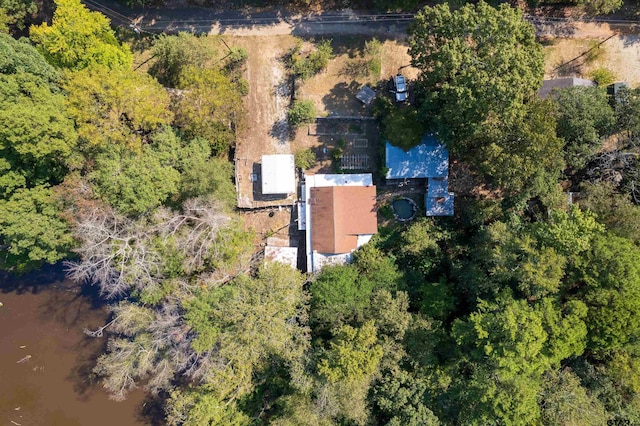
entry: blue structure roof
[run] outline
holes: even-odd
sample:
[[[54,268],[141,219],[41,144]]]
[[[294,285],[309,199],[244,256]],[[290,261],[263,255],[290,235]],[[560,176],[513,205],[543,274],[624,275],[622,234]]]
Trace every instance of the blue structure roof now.
[[[425,196],[425,202],[426,216],[453,216],[454,212],[454,194],[449,192],[446,196],[442,197],[433,197]]]
[[[448,186],[448,177],[443,178],[432,178],[428,180],[428,188],[427,197],[444,197],[449,195]]]
[[[402,148],[396,147],[387,142],[386,145],[386,166],[388,170],[386,177],[388,179],[421,178],[444,177],[448,176],[449,161],[449,157],[447,149],[435,139],[434,135],[425,135],[420,144],[408,151],[404,151]]]

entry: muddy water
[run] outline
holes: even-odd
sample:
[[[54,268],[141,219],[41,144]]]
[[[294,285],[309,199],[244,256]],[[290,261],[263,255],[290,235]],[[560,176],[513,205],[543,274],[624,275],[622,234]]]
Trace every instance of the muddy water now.
[[[104,323],[106,312],[102,309],[92,305],[92,298],[82,294],[80,288],[64,280],[59,268],[51,268],[34,275],[17,279],[0,275],[0,341],[0,425],[47,426],[123,426],[148,424],[142,414],[144,394],[140,391],[134,393],[124,402],[111,401],[97,383],[92,382],[89,376],[96,357],[104,348],[105,338],[91,338],[82,333],[85,327],[96,327]]]

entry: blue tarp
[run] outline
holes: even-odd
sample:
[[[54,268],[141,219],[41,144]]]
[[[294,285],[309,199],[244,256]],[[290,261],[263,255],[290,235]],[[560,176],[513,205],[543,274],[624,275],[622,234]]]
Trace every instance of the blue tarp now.
[[[448,187],[448,178],[447,177],[443,178],[432,178],[428,180],[428,188],[427,197],[444,197],[449,194]]]
[[[396,147],[387,142],[386,145],[386,166],[388,170],[386,177],[388,179],[422,178],[439,177],[444,177],[448,176],[449,158],[447,149],[431,135],[425,135],[420,144],[408,151],[404,151],[402,148]]]
[[[454,212],[454,196],[452,193],[448,193],[445,197],[433,197],[425,196],[425,202],[426,216],[453,216]]]

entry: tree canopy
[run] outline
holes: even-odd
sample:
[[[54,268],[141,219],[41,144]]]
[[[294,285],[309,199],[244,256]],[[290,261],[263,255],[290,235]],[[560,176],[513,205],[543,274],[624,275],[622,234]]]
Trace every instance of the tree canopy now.
[[[2,244],[2,255],[0,262],[3,268],[23,272],[45,263],[54,263],[68,256],[74,245],[74,240],[71,234],[68,222],[59,216],[59,209],[50,189],[45,186],[38,186],[28,189],[24,188],[16,189],[12,195],[6,199],[0,201],[0,244]]]
[[[594,153],[601,148],[604,137],[609,135],[615,123],[614,112],[610,105],[606,93],[602,88],[592,87],[572,87],[555,91],[554,96],[557,109],[557,135],[565,140],[565,157],[568,165],[577,168],[583,167]]]
[[[170,100],[169,96],[159,83],[148,75],[123,68],[111,70],[105,67],[95,67],[74,73],[64,86],[68,94],[67,101],[69,113],[76,123],[79,135],[88,150],[92,148],[104,149],[112,145],[122,145],[133,151],[141,152],[143,141],[152,131],[172,122],[173,115],[169,108]]]
[[[544,67],[542,48],[535,40],[534,27],[523,19],[522,12],[505,4],[495,8],[482,1],[476,5],[468,4],[454,11],[448,4],[426,7],[417,14],[409,29],[409,52],[412,58],[412,65],[418,68],[421,72],[417,85],[421,102],[421,115],[426,124],[438,133],[456,155],[462,154],[469,145],[469,137],[475,134],[483,124],[497,120],[505,121],[512,120],[522,115],[524,102],[534,96],[541,84]]]
[[[132,62],[132,55],[128,47],[121,44],[116,38],[107,18],[98,12],[89,11],[79,0],[55,0],[56,9],[50,26],[46,23],[30,27],[30,38],[49,62],[57,67],[77,70],[96,65],[101,65],[111,68],[130,67]]]

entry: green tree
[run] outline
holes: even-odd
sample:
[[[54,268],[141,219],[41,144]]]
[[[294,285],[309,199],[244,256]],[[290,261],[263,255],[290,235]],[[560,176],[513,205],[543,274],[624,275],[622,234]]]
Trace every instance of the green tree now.
[[[609,104],[605,89],[596,87],[573,87],[557,90],[554,97],[557,108],[557,135],[565,140],[565,154],[567,165],[576,168],[582,168],[586,163],[599,149],[602,145],[603,138],[609,134],[615,123],[614,111]]]
[[[317,114],[313,100],[295,100],[292,104],[290,108],[287,113],[287,119],[290,125],[296,126],[314,122]]]
[[[201,137],[209,141],[214,155],[223,157],[228,154],[228,150],[235,141],[234,136],[235,131],[242,126],[245,112],[240,94],[235,83],[226,75],[218,69],[200,69],[189,66],[181,75],[179,87],[184,90],[178,99],[176,111],[176,122],[182,129],[188,138]]]
[[[347,382],[360,380],[364,377],[370,376],[375,372],[382,355],[382,348],[377,345],[376,330],[373,321],[366,321],[359,330],[346,325],[339,328],[333,341],[331,341],[327,356],[320,360],[317,371],[330,382],[337,382],[342,381]]]
[[[149,69],[149,73],[158,79],[159,82],[165,86],[172,87],[177,87],[180,82],[180,78],[184,70],[190,67],[194,67],[199,69],[203,69],[207,63],[214,58],[215,52],[211,46],[211,39],[208,37],[199,37],[193,34],[184,32],[181,32],[176,35],[167,35],[163,34],[158,38],[154,42],[152,50],[154,61]]]
[[[455,155],[463,155],[472,147],[469,137],[480,132],[480,126],[488,122],[500,122],[509,121],[522,115],[524,102],[534,96],[541,83],[544,71],[544,60],[541,46],[535,40],[534,26],[524,20],[521,11],[503,3],[497,9],[481,1],[478,5],[467,4],[453,12],[447,3],[425,8],[417,14],[409,29],[409,52],[412,58],[412,64],[422,72],[416,84],[422,99],[421,113],[423,120],[446,142]]]
[[[0,8],[0,34],[8,33],[9,31],[9,27],[8,25],[11,19],[8,15],[6,10],[4,8]]]
[[[212,152],[209,142],[202,138],[195,138],[188,142],[183,141],[171,127],[164,127],[163,129],[152,134],[150,138],[153,144],[153,151],[163,166],[169,166],[180,172],[180,181],[178,185],[178,190],[181,201],[202,196],[210,196],[217,200],[228,209],[232,209],[236,203],[235,187],[232,180],[233,176],[233,165],[228,160],[215,157],[212,157]]]
[[[74,241],[67,223],[60,215],[60,210],[52,195],[52,190],[44,186],[39,186],[29,189],[17,189],[10,198],[0,201],[0,251],[2,255],[0,259],[0,265],[4,268],[21,272],[37,267],[44,263],[52,264],[66,257],[74,245]]]
[[[58,88],[57,83],[60,78],[59,72],[51,65],[44,58],[26,39],[16,40],[9,35],[0,33],[0,74],[6,75],[24,73],[39,77],[54,90]]]
[[[587,390],[588,394],[598,399],[605,407],[608,419],[614,424],[636,424],[640,419],[640,395],[630,385],[636,378],[636,370],[628,370],[634,366],[623,352],[616,351],[611,357],[611,361],[605,364],[594,365],[584,358],[579,358],[569,363],[570,368],[580,379],[581,383]],[[622,377],[617,374],[624,373]]]
[[[21,30],[25,28],[26,22],[30,15],[34,15],[38,9],[37,4],[31,0],[0,0],[0,16],[4,14],[4,17],[0,17],[0,21],[4,22],[5,27],[5,31],[7,31],[11,28]]]
[[[373,399],[378,420],[378,424],[385,424],[389,426],[437,426],[441,423],[431,410],[425,404],[426,397],[430,384],[426,378],[395,367],[384,375],[377,382],[373,388]]]
[[[302,275],[286,265],[275,263],[261,270],[255,279],[240,275],[231,284],[205,292],[184,302],[185,320],[196,336],[191,345],[195,352],[204,356],[210,351],[215,352],[214,363],[206,374],[206,383],[221,399],[234,398],[252,391],[254,375],[265,369],[273,358],[281,359],[290,369],[300,360],[308,345],[307,328],[295,319],[305,317],[306,294],[302,287]]]
[[[97,67],[75,72],[64,86],[69,95],[67,100],[69,113],[76,122],[78,133],[88,151],[95,149],[109,149],[111,145],[123,145],[134,151],[140,152],[143,140],[153,131],[171,122],[173,115],[169,109],[170,97],[155,79],[145,74],[122,68],[110,70],[104,67]]]
[[[365,322],[361,327],[356,328],[346,325],[340,327],[336,332],[335,336],[329,343],[329,348],[322,354],[317,366],[317,371],[322,385],[317,392],[320,399],[325,398],[334,406],[333,416],[337,423],[365,425],[369,415],[366,399],[368,390],[374,375],[377,371],[384,352],[382,346],[378,344],[377,333],[373,320]]]
[[[358,280],[359,271],[352,266],[346,265],[328,266],[322,269],[321,273],[317,275],[310,285],[311,301],[311,323],[326,330],[343,324],[352,322],[356,318],[360,318],[363,310],[368,304],[373,289],[369,287],[370,283],[366,282],[364,288]]]
[[[49,62],[57,67],[78,70],[91,66],[100,65],[110,68],[130,67],[132,63],[132,55],[128,47],[120,44],[117,40],[107,18],[98,12],[89,11],[79,0],[55,0],[56,8],[52,21],[52,25],[48,25],[46,22],[39,26],[33,26],[30,30],[30,38]]]
[[[583,182],[580,189],[581,197],[579,202],[581,207],[594,212],[598,221],[606,226],[607,229],[618,236],[637,241],[640,239],[640,207],[634,204],[631,200],[629,196],[618,193],[611,184],[604,182],[591,183]]]
[[[582,279],[586,286],[583,298],[589,309],[587,321],[589,332],[589,350],[599,357],[637,342],[637,337],[640,330],[640,250],[629,240],[608,234],[601,234],[594,238],[582,269]]]
[[[541,401],[542,413],[542,422],[546,425],[571,426],[599,426],[607,424],[608,416],[603,404],[582,386],[578,377],[568,369],[563,369],[559,371],[549,371],[545,376]]]
[[[553,248],[562,255],[569,256],[583,253],[591,247],[593,239],[603,231],[604,227],[596,221],[595,215],[591,212],[581,210],[577,205],[572,205],[568,211],[562,210],[551,210],[547,223],[539,223],[533,226],[533,231],[541,242],[547,246]]]
[[[311,148],[306,149],[301,149],[297,150],[294,154],[295,162],[295,166],[300,169],[305,170],[312,168],[316,163],[316,156],[314,152]]]
[[[326,68],[330,59],[333,57],[333,49],[331,45],[331,40],[322,40],[317,44],[315,49],[308,53],[306,56],[301,53],[302,41],[300,39],[296,45],[289,53],[288,66],[294,75],[301,79],[305,80],[317,74]]]
[[[406,108],[392,108],[386,116],[382,119],[383,137],[393,145],[403,148],[405,150],[409,150],[420,143],[425,132],[424,127],[419,118],[418,113],[415,108],[408,107]]]
[[[615,112],[616,118],[616,128],[625,133],[628,139],[633,139],[640,135],[640,90],[636,89],[622,88],[616,96]]]
[[[373,243],[362,245],[353,255],[353,265],[360,271],[359,278],[362,282],[368,281],[370,285],[361,285],[361,287],[366,287],[380,289],[385,289],[391,291],[396,290],[399,286],[403,277],[401,272],[398,269],[393,255],[386,254],[376,247]]]
[[[623,0],[576,0],[575,3],[580,6],[584,7],[586,12],[591,15],[597,15],[608,14],[613,12],[619,9],[623,4]]]
[[[493,180],[497,186],[505,190],[507,194],[530,198],[538,196],[545,197],[549,189],[558,188],[558,181],[564,168],[563,157],[563,141],[556,136],[556,125],[553,119],[553,105],[549,102],[535,100],[526,104],[524,117],[513,122],[499,123],[484,128],[485,133],[479,144],[482,151],[476,160],[480,162],[479,166],[486,176]]]
[[[251,420],[243,413],[238,410],[235,403],[222,401],[213,393],[205,390],[207,389],[194,389],[196,390],[184,391],[176,390],[172,391],[166,407],[167,419],[168,424],[174,426],[243,426],[251,424]]]
[[[90,175],[90,179],[94,184],[96,195],[102,198],[122,213],[129,215],[137,215],[150,212],[155,208],[166,202],[169,197],[177,193],[180,174],[174,168],[162,164],[152,148],[146,147],[140,154],[116,148],[111,151],[98,155],[96,159],[95,169]]]
[[[530,376],[504,377],[492,369],[481,365],[476,367],[470,377],[465,377],[463,383],[458,384],[459,388],[457,397],[461,408],[456,421],[461,424],[478,426],[485,425],[522,425],[539,424],[540,410],[537,404],[538,395],[540,391],[541,384],[539,379]]]
[[[72,121],[66,114],[63,94],[52,92],[49,86],[43,83],[42,79],[32,74],[21,73],[0,76],[0,154],[9,170],[23,176],[28,186],[50,183],[55,184],[60,182],[67,172],[67,161],[74,153],[77,137]]]
[[[467,321],[455,320],[451,334],[474,361],[471,379],[462,381],[459,397],[466,408],[461,414],[461,422],[465,424],[535,424],[541,415],[537,403],[537,396],[540,390],[542,373],[552,368],[558,368],[560,361],[574,355],[580,355],[584,350],[587,332],[585,324],[586,309],[583,303],[575,302],[563,309],[551,300],[545,299],[533,306],[524,300],[514,300],[504,297],[496,304],[480,302],[478,311],[472,313]]]

